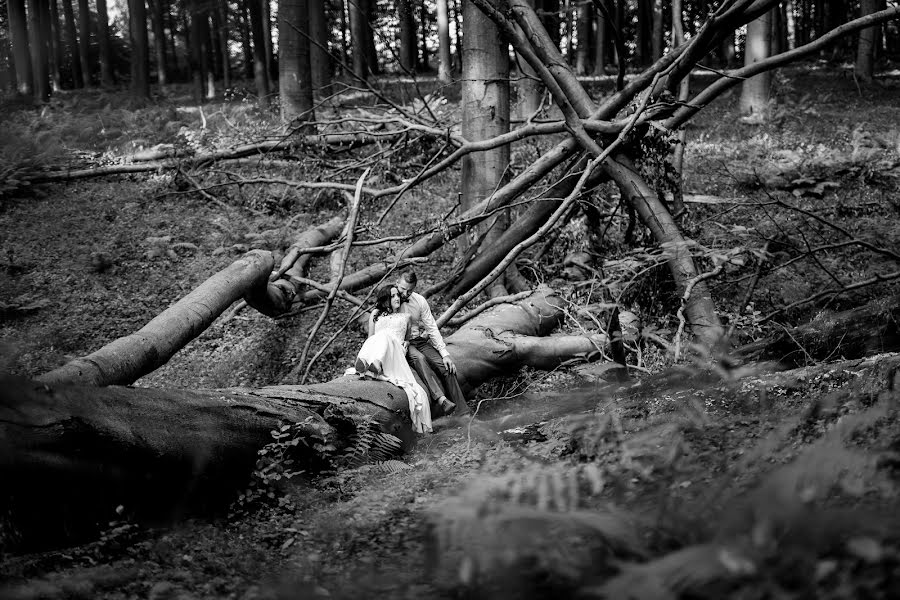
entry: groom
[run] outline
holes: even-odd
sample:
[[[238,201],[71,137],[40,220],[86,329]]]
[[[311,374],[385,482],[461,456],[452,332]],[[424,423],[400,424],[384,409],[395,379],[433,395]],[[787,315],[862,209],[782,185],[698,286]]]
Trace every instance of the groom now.
[[[456,377],[456,367],[449,355],[426,298],[414,291],[417,284],[417,275],[412,269],[402,272],[395,286],[400,293],[401,303],[399,311],[410,315],[411,330],[408,357],[413,367],[425,383],[429,393],[446,414],[455,411],[460,414],[466,414],[470,412]],[[443,389],[434,372],[439,372],[444,384]],[[450,396],[449,402],[446,395]]]

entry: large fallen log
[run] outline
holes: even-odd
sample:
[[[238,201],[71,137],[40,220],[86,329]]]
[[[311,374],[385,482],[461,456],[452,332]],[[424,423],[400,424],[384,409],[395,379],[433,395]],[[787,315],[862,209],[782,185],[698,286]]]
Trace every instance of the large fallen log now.
[[[356,423],[378,421],[382,430],[401,438],[407,448],[414,443],[405,393],[391,384],[343,376],[329,382],[304,386],[275,386],[257,389],[171,390],[111,386],[103,388],[8,379],[0,383],[0,515],[8,515],[19,535],[19,548],[30,549],[82,539],[117,517],[116,508],[139,521],[165,520],[226,505],[247,482],[261,447],[271,440],[270,432],[284,422],[304,422],[312,437],[323,436],[340,451]],[[524,364],[546,368],[593,349],[604,339],[573,336],[546,337],[559,323],[563,313],[552,291],[541,287],[533,295],[514,304],[494,306],[445,339],[465,389],[471,389],[496,374],[513,372]],[[307,459],[314,460],[317,452],[309,448]]]

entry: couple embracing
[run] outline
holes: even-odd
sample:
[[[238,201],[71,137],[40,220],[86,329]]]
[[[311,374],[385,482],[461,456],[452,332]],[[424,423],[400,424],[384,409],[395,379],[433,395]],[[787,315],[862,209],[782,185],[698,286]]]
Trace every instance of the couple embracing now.
[[[432,431],[429,393],[446,415],[452,411],[469,412],[456,376],[456,368],[448,352],[426,299],[414,291],[417,284],[415,271],[409,270],[402,273],[395,284],[382,287],[377,291],[376,304],[369,321],[368,336],[356,359],[355,370],[361,376],[389,381],[404,389],[408,397],[414,430],[421,433]],[[413,369],[427,386],[427,392],[416,380]]]

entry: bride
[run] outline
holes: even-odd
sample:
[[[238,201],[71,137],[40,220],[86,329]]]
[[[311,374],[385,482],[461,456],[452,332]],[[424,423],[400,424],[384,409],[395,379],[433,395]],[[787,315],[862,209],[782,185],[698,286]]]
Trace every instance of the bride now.
[[[402,388],[408,396],[413,428],[420,433],[432,432],[432,423],[429,402],[426,391],[417,383],[406,358],[410,328],[410,315],[397,312],[401,303],[399,291],[394,286],[384,286],[377,291],[376,304],[369,321],[368,336],[359,352],[355,364],[355,370],[362,377],[387,381]]]

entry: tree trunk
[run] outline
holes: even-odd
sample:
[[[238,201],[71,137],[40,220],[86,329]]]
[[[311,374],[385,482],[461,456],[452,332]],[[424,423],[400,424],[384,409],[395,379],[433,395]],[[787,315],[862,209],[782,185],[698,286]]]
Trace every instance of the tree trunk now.
[[[92,74],[89,49],[90,47],[90,13],[88,0],[78,0],[79,45],[78,51],[84,83],[86,87],[92,86]]]
[[[516,93],[517,99],[515,113],[518,120],[524,121],[536,115],[541,106],[542,97],[544,88],[535,70],[521,55],[517,53],[517,63],[519,71],[516,83]],[[534,7],[534,0],[525,0],[529,6]]]
[[[323,96],[327,95],[331,81],[332,71],[332,60],[328,48],[329,39],[328,22],[325,6],[325,0],[309,0],[309,26],[311,38],[310,45],[310,58],[313,94]]]
[[[419,21],[420,23],[421,42],[420,59],[418,62],[418,70],[422,72],[428,72],[430,69],[430,55],[427,42],[430,28],[428,8],[427,3],[423,1],[419,3],[420,17]]]
[[[369,66],[367,62],[368,54],[366,46],[367,15],[366,14],[366,0],[348,0],[348,8],[350,27],[351,46],[350,50],[352,57],[352,67],[355,78],[361,81],[366,81],[368,77]]]
[[[262,2],[267,0],[247,0],[253,39],[253,72],[258,101],[261,106],[268,106],[269,102],[270,86],[269,73],[267,67],[265,32],[263,17]]]
[[[589,3],[580,3],[577,8],[578,12],[577,19],[577,42],[576,65],[575,70],[577,75],[586,75],[590,72],[591,46],[591,27],[593,20],[593,6]]]
[[[662,57],[664,46],[664,25],[662,0],[653,0],[652,13],[652,41],[651,45],[652,49],[651,56],[653,62]]]
[[[283,423],[299,423],[309,462],[317,458],[316,443],[346,447],[355,424],[377,421],[380,430],[399,438],[407,448],[414,442],[405,393],[391,384],[344,376],[326,383],[306,386],[275,386],[259,389],[177,390],[113,387],[98,388],[66,383],[37,383],[14,378],[0,384],[0,474],[5,484],[0,495],[0,509],[12,519],[23,537],[22,547],[33,549],[86,536],[120,512],[138,521],[171,520],[198,510],[226,506],[247,483],[259,449],[272,440],[271,433]],[[574,355],[592,351],[603,339],[574,336],[544,338],[562,319],[561,303],[548,288],[539,288],[529,298],[489,309],[446,338],[447,347],[458,368],[460,383],[468,391],[495,375],[509,373],[526,364],[538,368],[553,368]]]
[[[648,65],[652,62],[653,12],[652,0],[637,0],[637,53],[638,62],[641,67]]]
[[[189,341],[204,331],[225,308],[257,286],[263,285],[273,266],[272,253],[257,250],[250,252],[224,270],[214,275],[192,292],[152,320],[139,331],[114,341],[90,355],[76,359],[38,378],[41,383],[51,384],[66,382],[97,386],[130,384],[164,364]]]
[[[449,29],[449,23],[448,0],[436,0],[438,41],[439,45],[438,52],[439,63],[438,68],[438,80],[443,83],[449,83],[452,78],[451,43]]]
[[[366,63],[367,67],[372,74],[377,75],[381,72],[378,54],[375,46],[374,31],[377,24],[377,0],[365,0],[363,4],[364,6],[364,25],[363,29],[364,43],[364,50],[366,54]]]
[[[273,86],[271,84],[276,79],[277,75],[272,36],[272,24],[271,5],[270,0],[263,0],[261,5],[262,11],[263,35],[267,75],[270,82],[270,92]]]
[[[49,6],[49,24],[50,34],[49,38],[51,43],[52,49],[50,53],[50,78],[52,90],[55,94],[62,90],[62,85],[61,72],[63,68],[65,60],[65,54],[62,39],[58,9],[57,0],[48,0]]]
[[[770,73],[766,71],[744,81],[742,85],[739,108],[741,114],[750,116],[754,121],[763,122],[767,120],[770,94]],[[771,12],[768,12],[748,25],[745,44],[744,59],[745,67],[770,57]]]
[[[417,48],[416,25],[413,4],[414,0],[398,0],[399,40],[399,63],[402,70],[406,72],[413,72],[416,66]]]
[[[74,12],[72,4],[72,0],[62,0],[65,29],[66,42],[71,60],[69,62],[73,77],[73,84],[75,88],[80,88],[84,87],[84,80],[82,75],[81,64],[78,54],[78,42]]]
[[[863,30],[859,33],[854,71],[855,76],[865,83],[871,83],[874,76],[874,56],[876,32],[877,27],[871,27]],[[874,12],[877,10],[877,0],[861,0],[860,5],[860,16],[865,16]]]
[[[109,31],[107,7],[106,0],[97,0],[97,14],[98,28],[97,35],[99,51],[100,75],[101,84],[105,87],[111,87],[115,85],[115,78],[112,65],[112,52]],[[146,29],[144,26],[144,35],[146,39]],[[147,75],[148,87],[149,85],[149,75]]]
[[[217,29],[220,42],[221,68],[223,89],[228,89],[232,87],[231,74],[231,54],[229,46],[231,39],[229,35],[230,28],[228,20],[229,16],[228,9],[228,1],[222,0],[215,3],[215,25]]]
[[[147,20],[145,0],[129,0],[129,27],[132,56],[131,57],[131,92],[134,97],[143,98],[149,98],[150,92],[149,43],[147,29]]]
[[[241,41],[244,63],[244,78],[249,79],[254,77],[254,57],[252,49],[252,36],[248,8],[249,0],[240,2],[239,5],[241,10],[240,15]]]
[[[16,88],[19,94],[26,96],[31,96],[33,92],[33,79],[30,47],[25,6],[25,0],[7,0],[9,27],[13,57],[16,70]]]
[[[279,0],[279,83],[282,119],[286,122],[300,121],[307,122],[314,120],[309,35],[309,8],[307,0]],[[314,127],[309,125],[300,129],[299,133],[304,134],[314,133]]]
[[[157,83],[162,91],[168,83],[167,69],[168,70],[166,51],[166,43],[163,16],[163,0],[150,0],[150,5],[152,13],[153,43],[156,61]]]
[[[49,39],[46,35],[45,26],[48,20],[48,7],[45,0],[28,0],[29,39],[31,51],[32,71],[34,79],[34,97],[37,102],[46,102],[50,96],[50,87],[48,61]]]
[[[608,39],[607,34],[609,26],[608,20],[602,11],[596,9],[595,28],[595,33],[593,42],[594,56],[593,74],[600,76],[605,75],[605,69],[608,61],[607,52]],[[597,0],[607,6],[608,6],[607,0]]]

